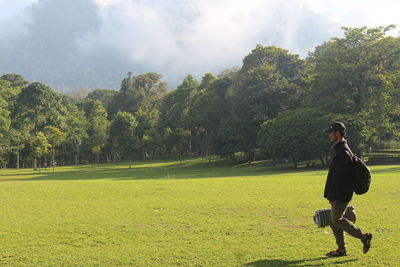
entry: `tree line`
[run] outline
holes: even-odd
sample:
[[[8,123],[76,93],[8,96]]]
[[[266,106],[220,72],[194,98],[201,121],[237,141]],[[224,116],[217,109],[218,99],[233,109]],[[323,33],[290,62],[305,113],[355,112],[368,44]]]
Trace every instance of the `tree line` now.
[[[157,73],[134,75],[130,72],[123,80],[119,91],[103,89],[96,89],[85,96],[61,94],[41,82],[28,82],[19,74],[6,74],[0,77],[0,166],[5,167],[30,167],[39,168],[46,161],[49,165],[116,161],[167,155],[181,156],[189,153],[205,155],[210,161],[213,155],[228,156],[237,164],[236,152],[242,152],[250,162],[257,157],[275,160],[290,159],[296,167],[299,160],[318,159],[326,165],[329,153],[329,144],[322,130],[335,120],[341,120],[348,126],[350,143],[359,154],[374,147],[398,146],[400,123],[400,38],[386,34],[395,27],[391,25],[387,27],[367,28],[343,28],[344,34],[342,38],[333,38],[318,46],[304,60],[280,47],[257,45],[243,60],[243,65],[237,69],[229,69],[216,76],[207,72],[199,82],[189,74],[175,90],[167,91],[168,86]]]

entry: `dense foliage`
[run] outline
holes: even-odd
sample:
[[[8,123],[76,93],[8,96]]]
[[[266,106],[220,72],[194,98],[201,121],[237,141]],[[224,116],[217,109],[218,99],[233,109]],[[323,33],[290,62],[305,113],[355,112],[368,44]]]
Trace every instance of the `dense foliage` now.
[[[245,57],[241,68],[223,71],[218,77],[207,72],[199,82],[189,74],[176,89],[169,91],[160,74],[148,73],[135,76],[131,73],[123,80],[119,91],[97,89],[85,96],[66,96],[39,82],[30,83],[18,74],[6,74],[0,77],[0,163],[2,167],[39,167],[44,165],[69,164],[150,158],[155,155],[204,155],[211,161],[211,155],[229,156],[236,162],[236,152],[243,152],[250,162],[257,156],[275,160],[290,160],[295,166],[300,159],[318,159],[326,165],[329,145],[322,130],[335,120],[345,121],[349,129],[349,139],[352,146],[358,153],[387,144],[398,144],[400,124],[400,38],[386,35],[394,26],[373,28],[344,28],[344,37],[332,39],[318,46],[305,60],[279,47],[258,45]]]

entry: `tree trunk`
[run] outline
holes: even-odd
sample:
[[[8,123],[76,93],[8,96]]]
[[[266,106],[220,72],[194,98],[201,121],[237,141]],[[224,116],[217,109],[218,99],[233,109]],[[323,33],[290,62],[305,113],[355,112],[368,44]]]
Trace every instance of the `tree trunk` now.
[[[298,162],[295,156],[291,155],[292,160],[293,160],[294,167],[296,170],[298,166]]]
[[[20,158],[20,156],[18,152],[17,151],[16,158],[17,156],[16,161],[16,168],[19,169],[19,166],[20,162],[19,164]]]
[[[318,155],[318,157],[321,162],[322,166],[325,166],[325,162],[322,156],[320,155]]]
[[[55,159],[55,149],[53,149],[52,152],[52,162],[53,174],[55,170],[54,168],[56,167],[54,167],[55,163],[54,165]]]
[[[212,164],[211,153],[210,152],[210,148],[208,144],[207,149],[207,159],[209,164]]]
[[[328,166],[330,161],[329,160],[329,155],[330,154],[326,153],[325,158],[326,166]]]
[[[248,164],[251,164],[252,158],[252,153],[250,149],[247,153],[247,158]]]
[[[152,155],[153,154],[150,154],[150,158],[151,168],[153,167],[152,164],[153,166]]]
[[[237,159],[235,155],[235,152],[233,152],[231,156],[231,157],[233,160],[235,165],[237,165],[238,161],[237,163]]]

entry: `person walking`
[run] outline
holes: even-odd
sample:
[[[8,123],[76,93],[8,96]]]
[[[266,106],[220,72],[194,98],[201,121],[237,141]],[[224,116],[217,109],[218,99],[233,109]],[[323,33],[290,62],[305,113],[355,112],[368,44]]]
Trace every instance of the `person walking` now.
[[[333,158],[331,162],[327,178],[324,193],[324,197],[328,200],[331,205],[331,227],[338,247],[337,250],[330,251],[326,255],[330,257],[335,257],[346,256],[345,232],[356,238],[360,239],[363,245],[363,253],[365,254],[369,251],[371,244],[372,234],[364,232],[354,224],[344,217],[346,209],[353,196],[353,179],[352,174],[353,154],[347,143],[345,138],[346,132],[346,126],[341,122],[335,122],[330,125],[330,127],[324,131],[329,134],[330,141],[334,143],[335,156]]]

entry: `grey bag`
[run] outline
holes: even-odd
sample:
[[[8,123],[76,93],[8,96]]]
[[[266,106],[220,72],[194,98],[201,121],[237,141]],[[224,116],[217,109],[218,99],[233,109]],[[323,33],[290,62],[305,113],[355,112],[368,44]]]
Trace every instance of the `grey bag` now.
[[[317,226],[321,228],[323,227],[330,226],[331,222],[331,209],[320,209],[322,210],[318,210],[315,212],[314,221]],[[354,210],[354,206],[348,206],[344,215],[345,218],[354,223],[356,222],[356,215]]]

